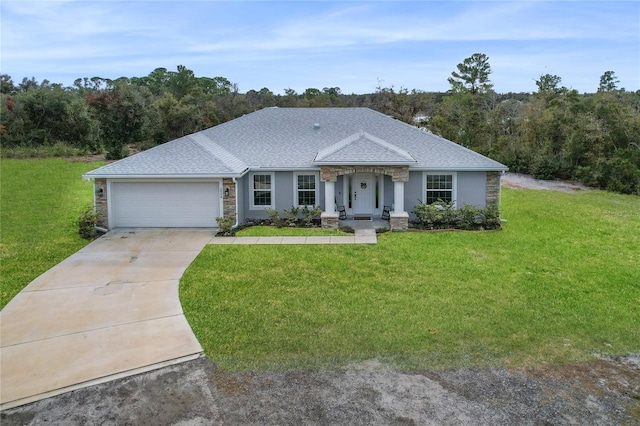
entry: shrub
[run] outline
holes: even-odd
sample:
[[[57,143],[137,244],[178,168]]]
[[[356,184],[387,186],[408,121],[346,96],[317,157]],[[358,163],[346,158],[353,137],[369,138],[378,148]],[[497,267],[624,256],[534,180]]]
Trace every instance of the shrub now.
[[[292,206],[291,209],[284,209],[284,215],[285,213],[287,223],[289,226],[294,225],[298,222],[299,218],[298,217],[299,211],[300,213],[301,208],[299,207]]]
[[[540,154],[534,158],[531,173],[536,179],[540,179],[549,180],[559,177],[561,168],[561,161],[555,156],[547,154]]]
[[[266,212],[271,218],[273,222],[276,227],[280,228],[284,226],[285,222],[278,211],[270,208],[266,208],[265,210]]]
[[[498,229],[502,226],[499,214],[499,208],[497,204],[492,204],[483,209],[465,203],[461,209],[455,210],[453,206],[453,202],[447,203],[441,201],[428,205],[420,202],[412,211],[417,217],[417,227],[423,229],[461,229],[466,230],[489,229]]]
[[[463,207],[458,211],[458,228],[465,230],[471,230],[481,228],[485,221],[485,217],[482,211],[474,206],[469,204],[465,203]]]
[[[453,201],[448,203],[438,199],[435,203],[427,204],[420,202],[416,205],[412,211],[416,216],[421,226],[427,229],[441,229],[450,228],[456,219],[456,215]]]
[[[217,224],[218,222],[219,232],[225,235],[228,235],[233,234],[233,226],[235,219],[232,215],[227,217],[217,217],[216,220]]]
[[[485,229],[499,229],[501,226],[501,222],[499,208],[498,204],[494,203],[486,207],[483,212],[485,219]]]
[[[640,171],[631,161],[624,159],[618,157],[599,161],[597,165],[597,180],[600,187],[607,190],[627,194],[634,194],[640,192]]]
[[[94,206],[88,206],[80,215],[78,219],[78,226],[79,234],[82,238],[87,239],[94,239],[97,235],[97,230],[96,228],[98,216],[93,207]]]
[[[313,220],[317,217],[322,213],[322,209],[318,206],[314,206],[310,208],[306,206],[301,209],[302,216],[303,214],[302,221],[306,227],[311,226]]]

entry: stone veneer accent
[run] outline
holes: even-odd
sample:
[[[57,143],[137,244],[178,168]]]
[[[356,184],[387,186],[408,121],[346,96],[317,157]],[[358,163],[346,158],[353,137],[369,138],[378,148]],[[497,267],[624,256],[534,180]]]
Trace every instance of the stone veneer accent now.
[[[106,179],[102,178],[94,180],[95,208],[97,215],[97,227],[108,229],[108,208],[107,203],[108,191],[108,187]]]
[[[236,212],[236,184],[232,178],[223,178],[222,182],[223,186],[223,217],[233,217],[235,220]],[[229,190],[229,196],[225,195],[228,188]]]
[[[321,227],[325,229],[338,229],[339,227],[339,215],[337,214],[330,214],[323,212],[321,215]]]
[[[320,171],[320,177],[322,181],[330,181],[335,182],[338,176],[357,173],[370,173],[387,175],[391,176],[393,182],[407,182],[409,179],[409,166],[321,166]]]
[[[486,173],[486,198],[485,202],[487,206],[494,204],[498,204],[500,200],[500,190],[501,172],[490,171]]]
[[[390,229],[392,232],[398,231],[408,231],[409,214],[405,212],[398,214],[391,213],[389,221]]]

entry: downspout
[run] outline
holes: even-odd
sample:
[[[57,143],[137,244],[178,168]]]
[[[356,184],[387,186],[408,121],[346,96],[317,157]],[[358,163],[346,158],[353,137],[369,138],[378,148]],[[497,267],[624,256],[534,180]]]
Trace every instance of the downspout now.
[[[236,228],[239,224],[238,205],[238,199],[239,199],[238,195],[238,191],[237,182],[235,177],[232,177],[232,182],[234,183],[235,195],[235,216],[236,218],[235,223],[232,228]]]

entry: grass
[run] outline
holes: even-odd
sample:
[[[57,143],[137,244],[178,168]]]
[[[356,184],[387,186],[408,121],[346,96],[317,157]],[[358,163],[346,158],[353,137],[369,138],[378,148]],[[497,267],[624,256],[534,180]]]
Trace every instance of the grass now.
[[[350,235],[338,230],[334,230],[315,228],[309,228],[287,227],[278,228],[274,226],[253,226],[237,232],[236,236],[250,236],[254,237],[259,236],[259,237],[266,236],[331,236]]]
[[[4,307],[17,293],[39,275],[58,263],[88,243],[79,237],[76,221],[82,210],[92,202],[92,184],[81,179],[83,173],[98,167],[103,163],[70,162],[64,159],[17,160],[1,159],[0,164],[1,181],[0,192],[0,276],[1,283],[0,308]]]
[[[257,369],[337,367],[372,358],[405,368],[548,364],[579,361],[595,357],[640,352],[640,206],[640,198],[590,190],[572,194],[547,191],[505,190],[503,194],[503,215],[508,221],[501,232],[390,233],[378,237],[378,245],[292,246],[208,246],[186,272],[179,289],[184,311],[207,354],[220,365],[235,370]],[[79,237],[76,221],[81,211],[92,201],[92,183],[81,181],[81,174],[102,164],[73,162],[62,159],[0,160],[0,253],[1,307],[37,276],[88,243]],[[285,229],[267,228],[242,231],[281,234]]]
[[[393,233],[380,236],[376,246],[208,246],[185,273],[179,290],[184,311],[207,355],[221,366],[233,370],[337,367],[372,358],[403,368],[441,368],[557,364],[640,351],[640,198],[596,191],[569,194],[547,191],[503,190],[503,217],[509,220],[500,232]]]

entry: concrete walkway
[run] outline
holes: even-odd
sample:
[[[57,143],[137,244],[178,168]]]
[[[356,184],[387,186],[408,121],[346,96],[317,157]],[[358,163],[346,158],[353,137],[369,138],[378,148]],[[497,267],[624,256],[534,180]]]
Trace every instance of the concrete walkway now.
[[[350,236],[289,236],[282,237],[278,236],[260,237],[227,237],[215,238],[211,240],[210,244],[222,245],[235,244],[251,245],[252,244],[377,244],[377,239],[375,229],[356,229],[354,235]]]
[[[202,349],[184,316],[178,295],[179,281],[185,270],[215,234],[211,230],[141,229],[111,231],[79,251],[36,279],[18,294],[0,313],[0,409],[13,407],[79,388],[154,369],[201,356]]]
[[[108,233],[38,277],[9,302],[0,313],[0,410],[25,404],[76,389],[148,371],[199,357],[203,352],[183,313],[178,294],[179,281],[186,269],[207,244],[377,244],[376,234],[374,229],[357,229],[354,236],[255,237],[214,238],[214,230],[186,229],[119,229]]]

